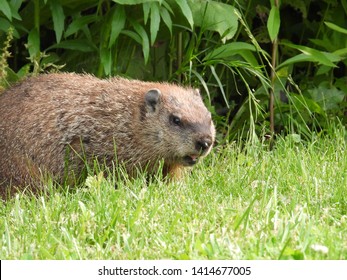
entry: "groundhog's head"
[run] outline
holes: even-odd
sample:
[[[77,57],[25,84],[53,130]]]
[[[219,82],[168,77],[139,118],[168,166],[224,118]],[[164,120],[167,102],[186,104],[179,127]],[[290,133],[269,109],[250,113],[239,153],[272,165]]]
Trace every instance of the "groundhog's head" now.
[[[142,114],[142,121],[144,137],[146,141],[150,141],[155,147],[154,154],[169,164],[176,164],[187,166],[191,166],[197,163],[200,158],[207,155],[210,151],[214,142],[215,136],[215,128],[211,118],[211,114],[204,105],[202,99],[198,90],[187,88],[164,84],[157,88],[151,89],[146,92]]]

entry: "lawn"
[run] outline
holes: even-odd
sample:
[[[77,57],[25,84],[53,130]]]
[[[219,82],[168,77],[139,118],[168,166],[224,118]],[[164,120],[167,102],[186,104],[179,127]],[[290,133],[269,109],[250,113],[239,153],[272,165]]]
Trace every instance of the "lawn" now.
[[[244,145],[232,143],[224,147],[218,147],[185,178],[177,182],[166,182],[160,178],[147,182],[145,177],[134,180],[118,180],[113,176],[103,176],[102,172],[88,177],[84,187],[72,189],[48,187],[48,194],[40,196],[21,194],[6,202],[0,202],[1,220],[0,259],[7,259],[347,259],[347,167],[346,128],[337,128],[327,136],[313,135],[311,141],[305,141],[289,136],[277,139],[272,151],[263,142]]]

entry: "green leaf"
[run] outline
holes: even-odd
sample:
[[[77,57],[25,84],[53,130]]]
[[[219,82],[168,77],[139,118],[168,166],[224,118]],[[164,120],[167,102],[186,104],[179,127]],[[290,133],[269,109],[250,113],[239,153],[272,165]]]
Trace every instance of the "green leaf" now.
[[[345,0],[341,0],[341,3],[343,7],[345,14],[347,14],[347,1]]]
[[[112,46],[115,42],[121,32],[124,28],[126,20],[126,16],[124,6],[117,6],[113,14],[111,22],[111,32],[109,40],[109,48],[113,47]]]
[[[0,17],[0,30],[1,30],[6,33],[7,33],[9,29],[12,25],[11,24],[7,19],[3,18]],[[13,34],[14,38],[19,39],[20,37],[20,36],[17,30],[13,28]]]
[[[257,59],[253,53],[257,50],[256,49],[253,45],[247,43],[241,42],[235,42],[227,44],[226,44],[219,47],[206,55],[206,57],[202,60],[207,62],[215,60],[231,61],[235,62],[235,59],[239,59],[240,56],[253,67],[258,67],[259,65]]]
[[[300,62],[308,61],[313,62],[317,62],[317,63],[332,67],[336,67],[336,65],[332,62],[336,62],[340,60],[340,57],[331,53],[324,52],[304,46],[292,44],[290,43],[283,43],[283,45],[285,45],[289,47],[294,48],[302,52],[302,54],[300,54],[294,57],[290,58],[279,65],[278,65],[277,69],[278,69],[289,64]]]
[[[276,5],[272,6],[267,23],[267,27],[268,31],[271,41],[273,41],[277,38],[280,26],[280,14],[279,9]]]
[[[224,88],[221,81],[220,80],[217,74],[213,65],[210,66],[210,67],[212,75],[214,76],[220,89],[226,105],[229,110],[229,106],[230,107],[225,93],[224,91]]]
[[[215,31],[219,33],[224,43],[232,38],[235,34],[237,30],[238,26],[238,19],[235,13],[236,9],[232,6],[228,4],[212,1],[192,0],[188,0],[193,16],[194,24],[200,27],[205,30]]]
[[[27,47],[28,49],[30,58],[32,59],[37,56],[40,52],[40,38],[38,30],[35,28],[29,32],[28,39]]]
[[[200,83],[204,88],[204,90],[205,90],[209,100],[210,105],[211,103],[211,98],[210,93],[208,87],[206,83],[202,77],[198,72],[193,69],[191,70],[194,75],[199,79]]]
[[[347,34],[347,29],[341,27],[333,23],[328,22],[324,22],[329,28],[335,31],[345,34]]]
[[[161,17],[163,20],[165,24],[168,28],[170,32],[171,38],[172,36],[172,22],[170,14],[167,9],[162,6],[160,8],[160,13]]]
[[[296,94],[292,93],[294,94],[291,94],[291,101],[296,107],[299,111],[302,110],[307,109],[311,112],[317,113],[323,115],[325,113],[321,106],[314,100],[310,98],[306,97],[302,95]]]
[[[334,87],[331,87],[322,83],[318,88],[309,89],[308,91],[310,94],[313,100],[319,104],[323,109],[324,111],[329,110],[338,109],[340,108],[340,104],[343,100],[347,94],[340,90]]]
[[[46,49],[46,51],[59,48],[66,49],[75,50],[83,52],[90,52],[97,51],[97,49],[92,43],[87,40],[81,39],[76,39],[74,40],[69,40],[63,41],[59,43],[53,45]]]
[[[278,65],[276,69],[280,69],[281,68],[289,65],[292,64],[303,62],[316,62],[316,59],[313,57],[309,55],[305,54],[300,54],[286,60],[279,65]]]
[[[259,64],[256,57],[251,51],[247,50],[240,50],[239,53],[240,56],[253,67],[259,67]],[[256,69],[251,69],[254,70],[257,72]]]
[[[332,51],[336,49],[336,46],[332,45],[331,39],[326,37],[323,39],[309,39],[309,41],[313,43],[317,46],[323,49],[330,51]]]
[[[145,30],[142,25],[141,25],[135,21],[131,20],[131,23],[135,30],[138,35],[140,36],[141,40],[142,49],[145,63],[147,64],[149,58],[149,54],[150,46],[148,36]]]
[[[141,6],[143,6],[144,22],[145,26],[146,25],[149,17],[151,5],[150,3],[145,3]]]
[[[189,24],[191,28],[193,30],[194,22],[192,11],[186,0],[176,0],[176,2],[179,6],[182,12]]]
[[[103,48],[100,52],[100,57],[101,63],[103,66],[104,72],[106,76],[109,76],[111,74],[112,64],[112,58],[111,51],[112,50]]]
[[[228,44],[222,45],[223,46],[217,48],[211,52],[203,59],[206,60],[222,58],[226,58],[239,54],[239,51],[243,50],[256,51],[256,49],[252,44],[241,42],[233,42]]]
[[[173,15],[174,15],[174,13],[169,3],[165,1],[161,2],[162,7],[164,7],[167,11]]]
[[[9,1],[4,0],[0,0],[0,11],[3,12],[4,15],[11,21],[12,21],[12,15],[11,8],[8,2]]]
[[[142,4],[150,2],[158,2],[158,0],[112,0],[113,2],[123,5],[133,5]]]
[[[64,23],[65,17],[64,12],[62,6],[59,1],[60,0],[51,0],[50,3],[50,7],[52,14],[53,22],[56,38],[57,43],[60,43],[64,28]]]
[[[340,57],[346,57],[347,55],[347,48],[341,48],[343,49],[339,49],[333,52],[333,54],[334,54]]]
[[[11,26],[11,24],[7,19],[0,17],[0,30],[4,31],[6,33]]]
[[[317,75],[321,75],[326,74],[331,70],[331,67],[325,65],[321,65],[319,66],[318,66],[315,74]]]
[[[121,34],[123,34],[131,38],[139,44],[142,45],[142,38],[136,33],[132,31],[127,30],[123,30],[122,29]]]
[[[293,134],[288,134],[285,138],[294,143],[299,143],[303,140],[301,140],[301,136],[300,134],[292,133]]]
[[[157,3],[151,3],[151,16],[150,29],[151,41],[151,45],[154,45],[157,35],[159,29],[160,21],[160,15],[159,4]]]
[[[11,1],[10,10],[11,8],[11,14],[12,18],[16,19],[20,21],[22,20],[22,17],[19,15],[18,10],[19,10],[23,0],[19,0],[21,1]]]
[[[90,15],[88,16],[83,16],[76,19],[72,21],[72,22],[68,27],[65,32],[65,37],[67,37],[78,32],[78,31],[82,30],[84,26],[88,25],[88,24],[96,21],[100,18],[94,15]]]
[[[291,248],[285,248],[284,252],[283,250],[283,255],[279,258],[282,259],[286,259],[303,260],[304,258],[304,254],[299,250],[295,250]],[[299,141],[300,143],[300,140]]]

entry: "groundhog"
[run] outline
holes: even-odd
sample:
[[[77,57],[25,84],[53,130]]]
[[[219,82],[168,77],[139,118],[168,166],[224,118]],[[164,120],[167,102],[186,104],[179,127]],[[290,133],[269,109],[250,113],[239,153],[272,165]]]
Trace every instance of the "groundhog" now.
[[[215,129],[210,113],[204,105],[198,90],[167,83],[144,82],[117,77],[102,80],[88,74],[57,73],[28,78],[0,94],[0,188],[3,193],[13,189],[9,185],[23,188],[29,185],[40,185],[43,175],[47,174],[59,182],[63,182],[72,175],[76,176],[85,168],[86,164],[92,164],[95,159],[111,168],[115,165],[122,164],[130,176],[134,176],[139,170],[155,175],[161,162],[164,176],[175,177],[184,166],[192,166],[209,153],[215,138]]]

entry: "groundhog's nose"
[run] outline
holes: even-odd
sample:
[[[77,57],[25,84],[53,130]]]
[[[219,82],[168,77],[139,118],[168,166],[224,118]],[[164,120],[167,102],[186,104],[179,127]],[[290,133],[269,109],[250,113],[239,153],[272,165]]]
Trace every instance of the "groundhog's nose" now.
[[[205,138],[198,140],[196,143],[196,148],[198,151],[205,152],[212,144],[212,140],[209,138]]]

